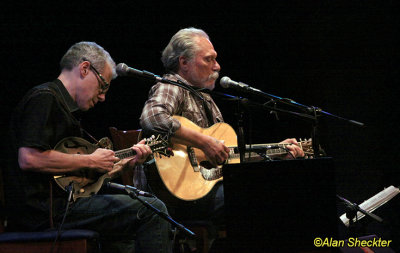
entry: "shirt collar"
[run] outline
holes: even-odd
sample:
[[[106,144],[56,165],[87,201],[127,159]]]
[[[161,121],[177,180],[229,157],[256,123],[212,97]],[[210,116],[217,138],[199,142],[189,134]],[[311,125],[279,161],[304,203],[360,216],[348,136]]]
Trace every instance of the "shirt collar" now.
[[[53,81],[55,83],[58,90],[66,105],[67,105],[70,112],[74,112],[79,110],[79,108],[77,104],[73,99],[64,85],[59,79],[57,79]]]

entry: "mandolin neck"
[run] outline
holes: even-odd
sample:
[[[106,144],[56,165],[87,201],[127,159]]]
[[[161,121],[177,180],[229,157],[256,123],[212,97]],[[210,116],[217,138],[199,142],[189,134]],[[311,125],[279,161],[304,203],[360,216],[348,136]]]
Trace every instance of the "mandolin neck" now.
[[[115,151],[115,156],[121,159],[127,158],[136,155],[136,152],[130,148],[125,148],[127,149],[123,149],[121,150]]]

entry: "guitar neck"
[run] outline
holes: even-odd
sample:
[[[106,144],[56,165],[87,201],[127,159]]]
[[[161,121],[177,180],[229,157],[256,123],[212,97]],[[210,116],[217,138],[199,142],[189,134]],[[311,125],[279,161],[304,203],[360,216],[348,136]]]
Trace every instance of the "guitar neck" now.
[[[282,155],[287,153],[286,145],[292,145],[290,144],[274,143],[272,144],[261,144],[245,145],[245,150],[246,156],[255,157],[259,156],[258,153],[264,153],[267,155]],[[230,151],[230,158],[238,158],[240,155],[239,148],[236,146],[232,147],[229,147]]]

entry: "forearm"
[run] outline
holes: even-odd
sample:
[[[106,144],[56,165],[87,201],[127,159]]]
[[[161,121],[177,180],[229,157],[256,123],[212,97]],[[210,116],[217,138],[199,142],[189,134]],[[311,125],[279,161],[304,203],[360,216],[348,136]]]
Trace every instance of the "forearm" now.
[[[172,138],[172,142],[194,147],[201,149],[204,149],[207,144],[211,141],[212,141],[212,137],[203,134],[197,131],[195,131],[189,128],[182,125],[180,127],[175,133]]]
[[[195,131],[182,125],[176,132],[172,139],[173,142],[176,142],[184,145],[191,146],[201,149],[208,158],[211,164],[215,166],[224,162],[228,158],[229,154],[229,150],[222,142],[218,140],[213,137]]]
[[[68,154],[53,150],[48,150],[44,151],[33,148],[26,147],[22,147],[19,149],[18,160],[21,169],[29,171],[46,173],[55,174],[61,174],[69,172],[75,171],[82,168],[89,168],[93,167],[93,162],[89,155]]]

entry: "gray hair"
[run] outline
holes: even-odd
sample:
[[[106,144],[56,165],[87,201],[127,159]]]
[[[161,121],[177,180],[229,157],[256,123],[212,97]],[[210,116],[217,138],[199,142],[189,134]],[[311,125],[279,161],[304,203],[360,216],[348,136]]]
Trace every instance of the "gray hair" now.
[[[179,57],[183,56],[189,60],[193,59],[197,50],[197,44],[195,40],[198,37],[204,37],[208,39],[210,38],[203,30],[191,27],[189,28],[181,29],[172,37],[169,43],[163,51],[162,54],[161,60],[167,72],[177,73],[179,65]]]
[[[116,69],[116,65],[114,61],[108,52],[102,47],[94,42],[89,42],[83,41],[77,43],[70,47],[62,58],[60,62],[60,66],[61,70],[66,69],[71,70],[85,60],[88,60],[99,72],[103,72],[105,68],[106,64],[109,64],[112,69],[112,79],[117,78]]]

